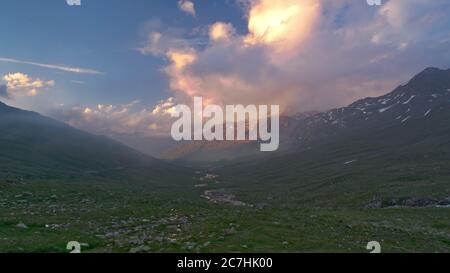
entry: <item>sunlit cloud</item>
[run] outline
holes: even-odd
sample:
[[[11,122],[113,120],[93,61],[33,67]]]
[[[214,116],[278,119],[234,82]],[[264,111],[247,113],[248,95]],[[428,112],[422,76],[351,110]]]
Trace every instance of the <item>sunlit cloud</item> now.
[[[28,96],[28,97],[35,96],[42,90],[47,87],[55,86],[55,82],[52,80],[45,81],[38,78],[32,78],[26,74],[18,72],[16,73],[11,73],[4,75],[2,79],[6,82],[6,85],[3,85],[0,95],[1,96],[9,99]]]
[[[186,0],[179,0],[178,3],[178,7],[184,12],[189,14],[193,16],[196,16],[196,12],[194,3],[192,1]]]
[[[448,27],[450,20],[445,14],[450,12],[450,1],[407,0],[389,1],[381,7],[373,7],[349,0],[337,1],[315,0],[240,0],[246,12],[248,33],[237,34],[232,24],[227,22],[217,22],[209,26],[209,44],[199,47],[181,42],[182,38],[164,32],[152,33],[146,47],[152,49],[141,52],[166,59],[168,63],[164,70],[168,76],[170,87],[179,101],[188,103],[195,96],[202,96],[206,102],[221,104],[280,104],[283,112],[300,112],[327,109],[346,105],[359,98],[384,94],[427,66],[450,63],[450,53]]]
[[[165,28],[153,22],[146,29],[144,44],[138,49],[140,53],[162,59],[167,62],[161,70],[167,75],[169,87],[173,93],[170,99],[161,101],[152,108],[139,103],[130,105],[104,105],[76,107],[65,113],[60,113],[69,124],[96,132],[137,133],[153,135],[168,133],[171,122],[170,113],[176,103],[190,104],[195,96],[203,97],[204,104],[279,104],[284,114],[321,110],[344,106],[360,98],[385,94],[429,65],[449,67],[450,61],[450,36],[447,30],[450,23],[450,2],[446,0],[405,0],[387,1],[382,7],[373,7],[350,0],[334,1],[316,0],[240,0],[247,22],[247,32],[238,31],[232,23],[219,21],[202,27],[203,32]],[[196,38],[191,33],[198,33]]]
[[[212,41],[229,41],[235,34],[235,30],[232,24],[230,23],[217,22],[210,27],[209,32],[209,36]]]
[[[164,70],[169,76],[170,88],[177,92],[178,100],[187,101],[194,96],[202,96],[206,103],[231,104],[240,103],[249,103],[253,104],[266,102],[279,103],[290,100],[294,88],[281,78],[283,66],[281,55],[286,60],[296,56],[305,39],[310,34],[319,14],[320,2],[315,0],[296,1],[255,1],[249,10],[249,34],[239,36],[231,23],[219,22],[212,24],[209,28],[209,34],[210,44],[201,50],[188,44],[174,43],[180,39],[158,32],[149,34],[150,39],[143,53],[158,56],[164,56],[170,63]]]
[[[127,135],[139,134],[145,136],[150,136],[165,135],[169,133],[172,119],[171,114],[175,105],[174,97],[158,102],[154,107],[147,107],[139,101],[135,101],[125,104],[101,104],[90,106],[76,106],[69,108],[63,106],[53,111],[50,115],[58,119],[63,121],[72,126],[92,132],[100,134],[129,134]]]
[[[248,28],[250,33],[246,39],[247,43],[256,44],[261,43],[269,45],[273,47],[278,54],[284,51],[296,51],[301,44],[306,40],[311,33],[314,25],[318,20],[320,13],[320,1],[316,0],[263,0],[254,2],[249,12]]]

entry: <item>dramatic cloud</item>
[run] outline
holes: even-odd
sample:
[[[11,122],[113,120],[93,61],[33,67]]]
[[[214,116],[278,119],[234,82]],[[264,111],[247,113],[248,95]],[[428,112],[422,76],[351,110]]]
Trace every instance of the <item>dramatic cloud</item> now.
[[[188,0],[181,0],[179,1],[178,2],[178,6],[182,11],[187,13],[193,16],[195,16],[196,15],[195,6],[193,2]]]
[[[203,50],[181,43],[179,38],[167,36],[160,33],[151,33],[148,45],[143,53],[152,54],[160,56],[163,52],[170,63],[165,69],[170,78],[170,85],[171,89],[178,92],[179,101],[188,101],[194,96],[203,96],[206,103],[231,104],[239,103],[248,104],[266,103],[279,104],[290,100],[296,88],[284,79],[286,74],[283,70],[283,62],[287,61],[296,56],[297,50],[311,33],[319,15],[320,2],[314,0],[298,1],[256,1],[249,11],[249,33],[244,36],[237,36],[233,27],[230,23],[217,22],[210,27],[209,36],[211,43]]]
[[[104,73],[93,69],[83,68],[73,67],[61,65],[47,64],[19,60],[15,59],[7,58],[0,58],[0,62],[6,62],[13,63],[30,65],[44,68],[58,70],[62,71],[67,72],[82,74],[104,74]]]
[[[260,44],[265,44],[271,46],[275,53],[283,53],[293,51],[297,51],[299,47],[308,37],[311,33],[314,25],[318,20],[320,13],[320,1],[314,0],[262,0],[260,1],[255,1],[249,12],[248,28],[250,33],[246,39],[247,42],[253,45]]]
[[[28,96],[35,96],[43,89],[50,86],[54,86],[55,82],[52,80],[48,81],[44,81],[38,78],[31,78],[26,74],[18,72],[19,73],[10,73],[3,76],[3,80],[7,83],[5,86],[1,88],[0,93],[3,97],[8,98],[12,98]]]
[[[171,125],[170,111],[176,103],[191,104],[194,96],[202,96],[205,104],[279,104],[283,112],[288,114],[343,106],[363,97],[377,96],[387,92],[428,66],[440,66],[447,69],[450,65],[450,35],[448,31],[450,24],[450,0],[396,0],[384,1],[381,7],[367,5],[366,1],[343,0],[339,1],[315,0],[237,0],[244,10],[247,21],[247,33],[240,32],[230,22],[216,22],[202,28],[190,31],[168,28],[159,23],[151,22],[146,27],[145,44],[139,49],[140,53],[164,59],[167,63],[162,70],[168,76],[169,86],[174,93],[172,98],[153,107],[147,107],[139,103],[112,106],[76,107],[68,111],[60,111],[56,116],[75,126],[95,132],[136,133],[152,135],[168,133]],[[196,14],[193,5],[191,14]],[[189,1],[180,1],[180,5]]]
[[[382,7],[368,6],[365,1],[358,2],[347,0],[338,1],[312,0],[240,0],[246,9],[248,22],[248,33],[238,35],[231,23],[217,22],[209,27],[209,43],[205,46],[196,46],[184,41],[182,37],[162,32],[151,32],[148,44],[140,52],[166,58],[169,63],[164,70],[169,77],[170,86],[179,102],[190,102],[193,96],[202,96],[207,103],[230,104],[280,104],[285,111],[294,112],[321,110],[344,105],[362,97],[379,95],[385,93],[427,66],[434,65],[448,66],[450,62],[450,37],[448,33],[450,4],[447,0],[406,0],[386,1]]]

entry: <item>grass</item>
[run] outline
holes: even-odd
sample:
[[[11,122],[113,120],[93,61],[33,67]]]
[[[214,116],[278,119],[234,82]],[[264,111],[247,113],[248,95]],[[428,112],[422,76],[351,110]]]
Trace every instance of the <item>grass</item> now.
[[[87,244],[83,246],[83,252],[122,252],[137,251],[145,245],[147,252],[368,252],[365,248],[367,242],[375,240],[381,242],[384,252],[450,252],[450,222],[448,218],[448,209],[426,208],[401,208],[369,209],[345,206],[334,208],[330,206],[319,206],[313,203],[307,206],[301,199],[286,199],[283,203],[277,198],[267,201],[267,206],[262,208],[212,204],[201,197],[203,189],[195,188],[198,176],[177,186],[151,183],[139,183],[132,186],[105,179],[100,182],[96,179],[80,181],[27,181],[20,183],[0,183],[0,252],[68,252],[65,248],[69,240]],[[256,201],[255,196],[250,193],[245,194],[245,187],[241,187],[236,198],[252,197],[248,201]],[[28,228],[17,228],[18,223],[24,223]],[[221,187],[229,188],[225,178]],[[277,192],[273,190],[269,193],[275,197]],[[230,184],[230,191],[235,189]]]
[[[395,205],[398,200],[442,200],[450,196],[450,156],[443,151],[421,153],[378,149],[366,144],[353,151],[345,142],[342,146],[324,147],[320,150],[302,152],[256,162],[242,162],[214,168],[194,170],[167,164],[156,164],[151,167],[106,169],[92,173],[59,171],[18,165],[12,161],[6,161],[0,177],[0,252],[68,252],[65,247],[70,240],[83,243],[82,252],[368,252],[365,247],[369,241],[380,241],[383,252],[450,252],[450,224],[449,209],[430,206],[369,208],[372,201],[378,200],[387,206]],[[205,190],[214,190],[251,206],[241,206],[224,202],[214,204],[203,197]],[[208,172],[219,176],[205,179]],[[23,222],[27,228],[17,227]],[[343,164],[355,159],[351,164]]]

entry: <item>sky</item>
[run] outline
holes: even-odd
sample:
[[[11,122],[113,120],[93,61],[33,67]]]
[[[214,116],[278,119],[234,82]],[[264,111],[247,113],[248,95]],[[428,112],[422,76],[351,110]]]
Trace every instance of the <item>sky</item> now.
[[[369,6],[365,0],[135,0],[81,0],[79,5],[69,5],[66,0],[31,1],[27,0],[1,0],[0,24],[0,100],[14,106],[39,112],[85,130],[96,133],[163,135],[167,133],[173,106],[180,103],[189,104],[194,96],[202,96],[206,104],[279,104],[284,114],[323,110],[343,106],[363,97],[383,95],[429,66],[450,69],[450,0],[385,0],[381,6]]]

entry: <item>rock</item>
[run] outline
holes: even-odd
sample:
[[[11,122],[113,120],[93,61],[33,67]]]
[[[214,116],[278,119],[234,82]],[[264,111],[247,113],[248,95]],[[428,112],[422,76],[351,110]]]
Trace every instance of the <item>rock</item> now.
[[[105,238],[109,239],[117,237],[120,235],[119,232],[108,232],[105,236]]]
[[[230,227],[232,228],[226,229],[224,230],[224,234],[227,235],[231,235],[235,233],[236,231],[234,227]]]
[[[142,245],[143,246],[141,246],[134,248],[130,249],[129,253],[146,253],[150,251],[151,250],[150,247]]]
[[[373,199],[370,203],[365,206],[366,208],[373,209],[377,209],[382,208],[382,204],[383,205],[381,200]]]
[[[255,205],[255,208],[259,210],[261,210],[265,209],[268,205],[267,203],[259,203]]]
[[[197,245],[196,243],[192,242],[186,242],[185,245],[185,249],[189,250],[193,250]]]
[[[20,223],[16,225],[16,228],[23,229],[28,229],[28,226],[23,223]]]

